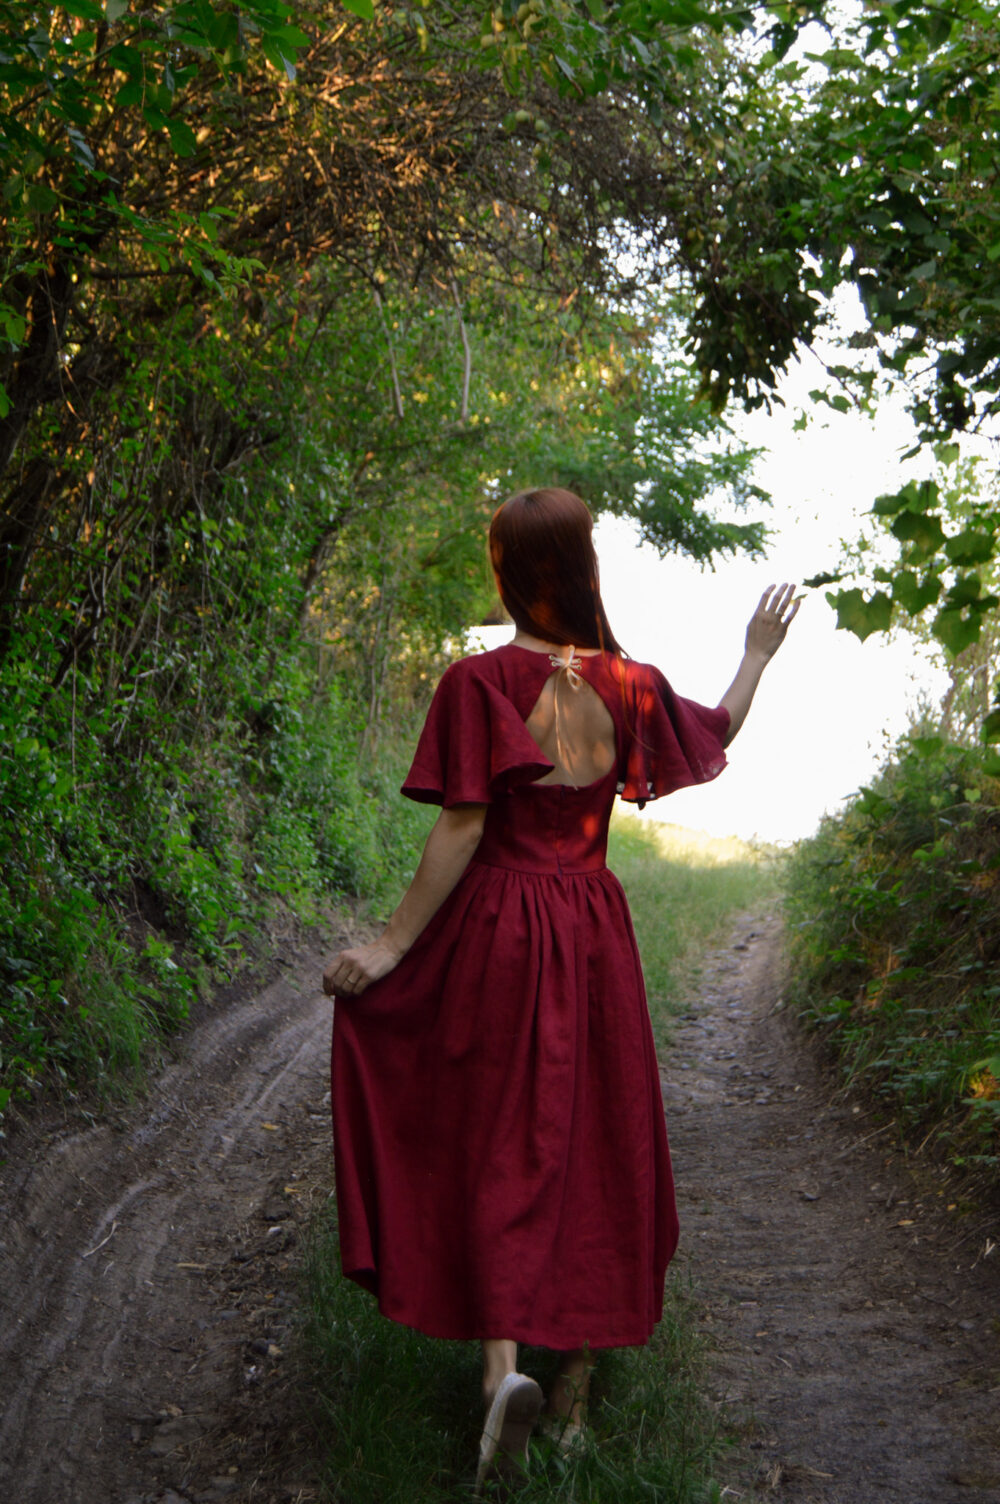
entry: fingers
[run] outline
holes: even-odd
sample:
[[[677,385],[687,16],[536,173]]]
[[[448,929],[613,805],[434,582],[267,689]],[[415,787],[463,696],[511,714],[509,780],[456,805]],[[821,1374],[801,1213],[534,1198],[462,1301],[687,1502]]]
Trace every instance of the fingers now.
[[[791,583],[782,582],[779,586],[769,585],[763,593],[757,608],[758,612],[775,618],[780,621],[784,620],[787,614],[786,624],[792,620],[798,611],[802,598],[794,596],[797,586]]]
[[[330,996],[358,996],[370,985],[372,978],[367,973],[362,961],[354,952],[347,951],[337,954],[323,973],[323,992]]]

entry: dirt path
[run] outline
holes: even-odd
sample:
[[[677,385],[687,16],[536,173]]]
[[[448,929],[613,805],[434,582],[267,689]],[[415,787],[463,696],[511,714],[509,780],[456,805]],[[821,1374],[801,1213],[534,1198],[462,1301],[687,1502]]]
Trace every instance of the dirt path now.
[[[318,1186],[329,1185],[330,1142],[328,1074],[331,1005],[315,988],[323,964],[319,953],[298,953],[286,973],[255,997],[235,1000],[189,1035],[178,1059],[158,1080],[148,1098],[118,1124],[39,1140],[38,1134],[17,1139],[0,1181],[0,1339],[5,1391],[0,1433],[0,1499],[20,1504],[205,1504],[220,1500],[306,1500],[312,1495],[294,1481],[301,1468],[288,1434],[283,1341],[295,1295],[294,1266],[299,1231]]]
[[[777,924],[742,921],[729,944],[710,955],[692,1012],[679,1029],[665,1091],[685,1235],[683,1260],[703,1309],[718,1396],[746,1418],[747,1452],[728,1498],[776,1498],[791,1504],[996,1504],[1000,1496],[1000,1253],[985,1229],[949,1215],[942,1180],[925,1170],[919,1180],[882,1147],[887,1137],[856,1107],[832,1097],[830,1080],[782,1006]]]
[[[310,1206],[329,1190],[328,1004],[314,989],[321,955],[306,953],[258,996],[234,1000],[195,1031],[146,1099],[111,1126],[20,1135],[0,1176],[0,1326],[4,1403],[0,1432],[0,1498],[16,1504],[301,1504],[313,1498],[284,1342],[294,1301],[297,1246]],[[830,1098],[829,1087],[777,1003],[776,927],[743,920],[732,940],[709,958],[696,1012],[683,1022],[665,1086],[685,1229],[683,1261],[703,1305],[718,1395],[746,1417],[747,1450],[731,1481],[730,1499],[773,1496],[790,1504],[985,1504],[1000,1492],[996,1421],[1000,1374],[996,1305],[1000,1252],[988,1256],[983,1234],[971,1238],[880,1153],[870,1122]]]

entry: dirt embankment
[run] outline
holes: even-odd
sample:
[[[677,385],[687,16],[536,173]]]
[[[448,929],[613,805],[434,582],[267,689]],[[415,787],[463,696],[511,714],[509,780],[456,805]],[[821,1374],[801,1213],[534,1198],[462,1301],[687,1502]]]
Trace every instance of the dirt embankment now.
[[[238,999],[194,1030],[148,1096],[113,1125],[20,1134],[0,1175],[0,1344],[5,1408],[0,1426],[0,1498],[24,1504],[301,1504],[315,1497],[285,1337],[296,1297],[295,1267],[301,1231],[311,1205],[331,1188],[327,1082],[330,1004],[315,990],[323,959],[318,951],[294,956],[279,979],[256,996]],[[982,1227],[958,1220],[932,1181],[918,1182],[885,1151],[878,1128],[836,1096],[781,1005],[777,925],[742,920],[728,943],[713,953],[663,1076],[685,1231],[680,1272],[691,1274],[712,1351],[712,1383],[720,1399],[744,1418],[746,1448],[729,1478],[729,1500],[771,1497],[794,1504],[985,1504],[1000,1495],[997,1419],[1000,1349],[996,1320],[1000,1260]]]

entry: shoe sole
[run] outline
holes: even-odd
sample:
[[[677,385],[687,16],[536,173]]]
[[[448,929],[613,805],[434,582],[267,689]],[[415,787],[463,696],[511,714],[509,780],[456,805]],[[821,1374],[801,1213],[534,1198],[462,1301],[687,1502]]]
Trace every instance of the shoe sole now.
[[[535,1381],[525,1377],[520,1383],[510,1388],[498,1413],[494,1416],[492,1408],[484,1432],[486,1451],[481,1457],[476,1479],[476,1495],[489,1480],[512,1482],[523,1476],[527,1456],[528,1441],[537,1422],[545,1398]]]

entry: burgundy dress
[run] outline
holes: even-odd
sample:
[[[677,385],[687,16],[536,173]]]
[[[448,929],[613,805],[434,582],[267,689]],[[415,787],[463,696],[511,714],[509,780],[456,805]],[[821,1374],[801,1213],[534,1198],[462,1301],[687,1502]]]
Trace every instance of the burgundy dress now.
[[[604,777],[583,788],[533,782],[553,769],[524,726],[553,668],[548,655],[510,644],[450,666],[438,687],[403,792],[417,800],[445,805],[489,804],[482,840],[462,879],[395,970],[357,998],[336,1004],[332,1067],[337,1192],[343,1272],[376,1293],[383,1314],[436,1337],[507,1338],[561,1350],[643,1344],[661,1315],[664,1273],[677,1242],[677,1220],[657,1065],[639,960],[624,892],[605,864],[607,829],[616,791],[637,804],[721,772],[728,714],[676,697],[658,670],[605,655],[581,658],[580,671],[614,717],[619,763]]]

